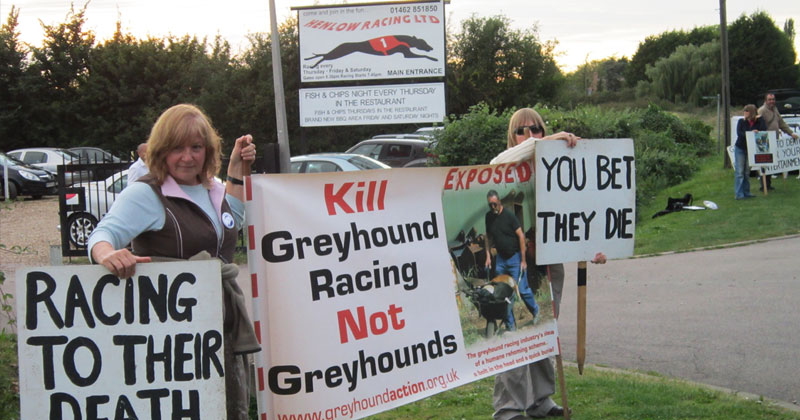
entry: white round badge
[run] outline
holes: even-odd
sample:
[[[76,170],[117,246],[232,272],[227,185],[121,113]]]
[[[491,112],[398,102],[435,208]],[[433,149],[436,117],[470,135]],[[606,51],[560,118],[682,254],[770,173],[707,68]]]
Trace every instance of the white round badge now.
[[[233,227],[235,223],[233,217],[230,213],[226,212],[225,211],[222,215],[222,221],[224,226],[229,229]]]

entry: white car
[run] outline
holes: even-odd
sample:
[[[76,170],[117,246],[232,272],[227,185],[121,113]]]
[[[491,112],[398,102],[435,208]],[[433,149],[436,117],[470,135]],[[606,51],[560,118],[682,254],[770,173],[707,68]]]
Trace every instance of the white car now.
[[[82,183],[73,185],[72,188],[83,188],[83,194],[77,193],[70,193],[66,195],[68,236],[71,243],[75,246],[81,248],[85,247],[90,236],[100,219],[108,212],[116,197],[127,186],[127,169],[100,181]]]
[[[40,147],[36,148],[28,148],[18,149],[5,153],[8,155],[27,164],[43,169],[55,175],[57,174],[57,165],[71,165],[80,163],[80,157],[74,153],[64,149],[49,147]],[[65,182],[66,186],[83,181],[87,181],[91,179],[90,171],[86,170],[75,171],[71,170],[69,166],[66,166],[65,175]]]
[[[343,153],[321,153],[290,157],[290,173],[311,173],[334,172],[379,169],[387,169],[392,167],[377,160],[359,154]]]

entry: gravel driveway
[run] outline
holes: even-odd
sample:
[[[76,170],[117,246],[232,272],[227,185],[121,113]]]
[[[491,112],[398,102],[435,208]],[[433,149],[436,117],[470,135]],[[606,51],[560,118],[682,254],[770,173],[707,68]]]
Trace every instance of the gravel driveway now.
[[[38,200],[0,201],[0,272],[4,273],[6,280],[0,287],[3,293],[15,294],[14,285],[14,274],[19,267],[32,266],[43,266],[50,265],[49,251],[51,245],[60,245],[60,234],[56,227],[59,223],[58,200],[56,196],[50,196]],[[0,310],[0,330],[7,326],[7,315]],[[15,304],[13,299],[7,303]]]

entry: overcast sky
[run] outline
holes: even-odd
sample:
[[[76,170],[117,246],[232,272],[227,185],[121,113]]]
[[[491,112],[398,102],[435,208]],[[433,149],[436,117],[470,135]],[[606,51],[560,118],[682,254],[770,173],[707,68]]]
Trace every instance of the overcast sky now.
[[[719,23],[719,0],[697,0],[644,1],[638,0],[568,0],[564,1],[516,0],[453,0],[445,8],[450,30],[457,31],[462,20],[474,14],[480,16],[505,15],[511,19],[515,28],[538,26],[541,40],[558,40],[556,52],[559,65],[566,71],[574,70],[582,62],[614,56],[631,58],[639,43],[647,36],[674,29],[690,29],[694,27]],[[117,19],[122,22],[124,30],[137,37],[193,34],[212,38],[218,33],[232,43],[234,50],[247,48],[246,34],[256,32],[269,32],[269,2],[263,0],[91,0],[87,10],[87,29],[93,30],[101,41],[113,35]],[[55,24],[64,22],[71,1],[53,0],[0,0],[0,13],[4,24],[12,4],[20,8],[19,29],[23,41],[40,47],[43,34],[40,23]],[[743,13],[750,14],[757,10],[763,10],[770,14],[780,29],[788,18],[794,18],[796,32],[800,27],[800,0],[736,0],[727,2],[727,15],[729,24]],[[292,13],[290,7],[337,3],[343,1],[276,0],[276,12],[281,23]],[[800,35],[795,40],[795,50],[800,52]],[[74,0],[77,7],[83,4],[81,0]],[[363,2],[347,1],[352,4]]]

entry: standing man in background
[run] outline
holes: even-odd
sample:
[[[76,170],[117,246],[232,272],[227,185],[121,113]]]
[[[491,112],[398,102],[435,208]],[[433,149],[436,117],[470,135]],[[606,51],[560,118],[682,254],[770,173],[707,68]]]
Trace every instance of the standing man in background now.
[[[794,133],[782,118],[779,111],[775,105],[775,96],[772,92],[765,95],[765,102],[758,110],[758,115],[764,122],[768,131],[776,131],[779,137],[780,135],[779,131],[782,131],[789,135],[796,140],[798,139],[798,134]],[[775,190],[771,185],[771,177],[767,176],[766,179],[767,189],[770,190]],[[761,189],[763,190],[763,185]]]
[[[128,171],[128,184],[135,182],[139,178],[145,175],[150,171],[146,163],[147,143],[142,143],[138,145],[137,150],[138,159],[131,165]]]

